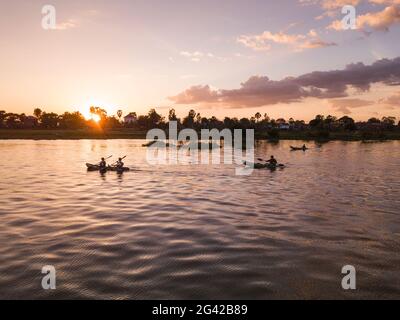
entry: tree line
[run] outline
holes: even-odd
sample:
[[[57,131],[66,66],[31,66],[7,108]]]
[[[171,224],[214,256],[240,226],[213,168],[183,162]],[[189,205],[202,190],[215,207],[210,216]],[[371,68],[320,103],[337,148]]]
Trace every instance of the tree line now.
[[[130,128],[140,130],[147,130],[155,128],[167,129],[169,121],[177,121],[179,129],[190,128],[197,130],[206,129],[253,129],[257,131],[268,131],[272,137],[275,131],[284,130],[318,130],[322,132],[366,130],[394,130],[400,128],[400,122],[396,125],[396,118],[388,116],[381,119],[373,118],[363,122],[357,121],[348,116],[339,117],[318,115],[307,123],[303,120],[295,120],[291,118],[287,120],[283,118],[273,119],[266,114],[257,113],[249,118],[224,117],[223,121],[214,116],[205,117],[191,109],[184,118],[178,118],[174,109],[169,110],[168,116],[164,117],[154,109],[150,109],[148,113],[139,116],[134,112],[127,114],[127,118],[122,118],[123,112],[119,109],[116,115],[109,116],[102,107],[90,107],[91,119],[87,119],[79,112],[65,112],[61,114],[43,111],[39,108],[35,108],[32,115],[9,113],[0,110],[0,128],[17,129],[31,128],[46,129],[77,129],[94,128],[113,129]]]

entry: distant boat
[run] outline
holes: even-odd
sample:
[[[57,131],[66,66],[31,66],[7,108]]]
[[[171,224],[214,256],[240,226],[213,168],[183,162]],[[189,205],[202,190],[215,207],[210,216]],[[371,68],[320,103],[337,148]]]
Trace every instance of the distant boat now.
[[[304,146],[302,147],[298,147],[290,146],[291,150],[294,151],[304,151],[308,150],[308,148]]]

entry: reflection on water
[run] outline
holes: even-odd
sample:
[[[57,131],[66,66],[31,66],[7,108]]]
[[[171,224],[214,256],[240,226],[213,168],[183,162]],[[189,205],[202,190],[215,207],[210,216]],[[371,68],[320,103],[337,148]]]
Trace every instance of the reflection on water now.
[[[289,146],[297,143],[289,141],[276,144],[257,143],[256,157],[265,158],[273,154],[288,167],[273,172],[266,170],[255,171],[251,176],[234,176],[234,165],[149,166],[145,160],[146,150],[139,140],[83,141],[1,141],[0,190],[0,298],[121,298],[125,299],[238,298],[400,298],[400,212],[400,142],[368,144],[353,142],[332,142],[321,145],[309,145],[313,148],[306,152],[289,152]],[[86,172],[84,164],[111,154],[115,157],[128,154],[125,164],[134,169],[121,175],[111,171],[102,176],[97,172]],[[344,292],[341,288],[341,267],[348,264],[357,268],[357,292]],[[57,290],[51,292],[41,289],[41,267],[53,264],[57,270]]]

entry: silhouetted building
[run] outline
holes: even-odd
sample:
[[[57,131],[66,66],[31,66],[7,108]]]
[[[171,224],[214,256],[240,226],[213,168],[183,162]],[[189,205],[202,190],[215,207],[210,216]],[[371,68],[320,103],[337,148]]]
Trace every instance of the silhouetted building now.
[[[136,113],[132,113],[128,114],[128,115],[124,117],[124,123],[127,124],[132,124],[137,122],[137,117]]]

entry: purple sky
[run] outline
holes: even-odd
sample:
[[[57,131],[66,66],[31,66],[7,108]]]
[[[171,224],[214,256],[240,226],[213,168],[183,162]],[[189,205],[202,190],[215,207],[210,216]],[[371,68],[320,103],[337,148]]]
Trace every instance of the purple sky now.
[[[84,115],[92,104],[105,107],[111,115],[118,109],[143,113],[153,106],[165,115],[171,106],[182,116],[192,107],[204,115],[252,116],[257,112],[267,113],[272,117],[289,117],[309,119],[316,114],[350,115],[359,119],[387,115],[400,116],[400,62],[396,58],[400,56],[400,0],[283,0],[279,1],[255,0],[158,0],[100,0],[10,1],[0,0],[0,108],[8,111],[31,113],[34,107],[56,112],[80,110]],[[357,10],[357,30],[342,30],[340,22],[343,16],[341,11],[343,4],[353,4]],[[43,16],[41,11],[44,4],[52,4],[57,9],[57,30],[44,30],[41,26]]]

